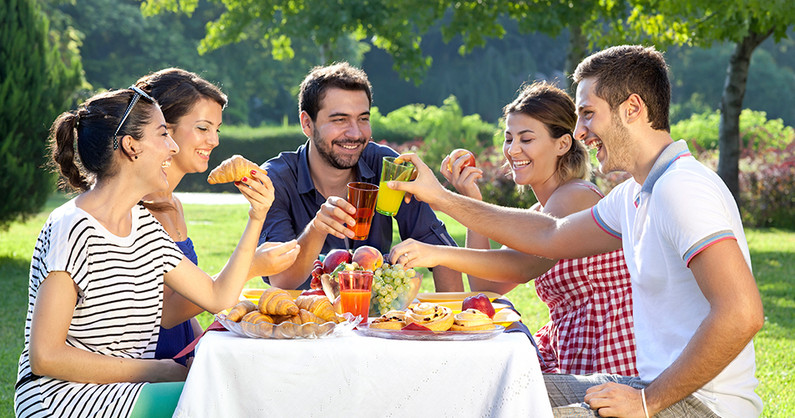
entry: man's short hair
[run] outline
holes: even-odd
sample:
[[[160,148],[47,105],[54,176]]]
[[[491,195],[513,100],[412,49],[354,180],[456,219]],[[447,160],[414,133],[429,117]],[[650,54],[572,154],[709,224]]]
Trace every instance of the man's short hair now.
[[[612,47],[596,53],[583,60],[578,66],[573,75],[575,84],[587,78],[593,78],[595,82],[595,94],[606,101],[613,111],[632,94],[638,94],[647,106],[649,123],[653,129],[670,131],[669,110],[671,95],[671,87],[663,54],[652,47],[645,47],[638,45],[623,45]]]
[[[316,120],[321,101],[324,97],[327,90],[331,88],[338,88],[346,90],[362,91],[366,93],[370,105],[372,105],[372,98],[371,85],[365,72],[352,66],[346,62],[341,62],[326,66],[318,66],[313,68],[301,84],[298,98],[299,112],[306,111],[312,120]]]

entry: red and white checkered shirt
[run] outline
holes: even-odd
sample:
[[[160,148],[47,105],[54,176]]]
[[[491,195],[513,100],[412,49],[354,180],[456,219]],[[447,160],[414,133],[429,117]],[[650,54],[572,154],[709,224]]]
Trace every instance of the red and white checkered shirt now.
[[[535,334],[540,353],[546,363],[542,368],[542,372],[575,374],[606,373],[637,376],[634,338],[630,276],[625,264],[623,250],[612,252],[585,258],[560,260],[553,268],[535,280],[537,294],[549,307],[551,321]]]

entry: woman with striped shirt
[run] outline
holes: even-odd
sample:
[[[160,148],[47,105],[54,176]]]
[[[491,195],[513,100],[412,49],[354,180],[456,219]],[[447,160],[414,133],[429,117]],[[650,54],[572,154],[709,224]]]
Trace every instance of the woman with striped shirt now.
[[[162,113],[155,100],[135,86],[94,96],[75,111],[61,114],[51,127],[52,160],[70,186],[82,193],[52,212],[38,238],[31,262],[25,341],[15,387],[15,412],[18,417],[69,416],[92,417],[156,416],[157,412],[171,415],[188,368],[170,359],[154,360],[158,327],[173,327],[194,315],[178,306],[163,307],[164,284],[202,308],[215,313],[235,303],[245,282],[261,228],[274,196],[269,177],[255,169],[236,186],[250,202],[249,219],[238,246],[215,281],[187,259],[158,222],[140,203],[145,195],[169,188],[165,169],[179,149],[170,136]]]

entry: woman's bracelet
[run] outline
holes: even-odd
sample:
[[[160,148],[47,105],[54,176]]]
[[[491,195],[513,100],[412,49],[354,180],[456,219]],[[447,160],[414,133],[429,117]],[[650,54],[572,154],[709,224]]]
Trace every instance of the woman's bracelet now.
[[[649,415],[646,402],[645,392],[645,388],[642,388],[641,391],[643,408],[644,412],[646,418],[650,418]]]

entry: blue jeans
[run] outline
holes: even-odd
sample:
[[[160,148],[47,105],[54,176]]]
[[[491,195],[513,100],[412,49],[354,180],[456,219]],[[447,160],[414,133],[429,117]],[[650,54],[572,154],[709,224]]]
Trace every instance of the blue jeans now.
[[[563,418],[588,417],[600,417],[597,411],[591,409],[584,401],[586,390],[590,387],[609,382],[613,382],[630,386],[637,389],[645,388],[648,384],[637,377],[629,377],[617,375],[605,374],[579,375],[555,374],[543,374],[554,416]],[[704,417],[717,418],[718,416],[699,400],[692,395],[689,396],[661,411],[654,416],[658,418],[696,417]]]

